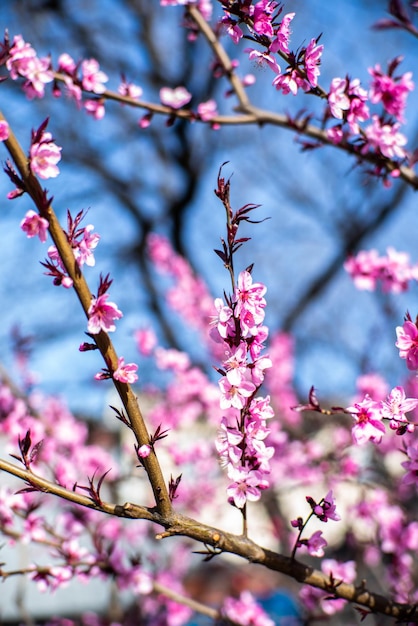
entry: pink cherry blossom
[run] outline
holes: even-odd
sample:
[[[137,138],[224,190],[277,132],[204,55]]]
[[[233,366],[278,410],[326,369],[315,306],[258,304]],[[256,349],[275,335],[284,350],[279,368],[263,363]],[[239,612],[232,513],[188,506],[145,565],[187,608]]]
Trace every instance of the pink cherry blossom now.
[[[51,133],[47,132],[43,132],[41,140],[32,144],[30,150],[30,166],[33,173],[43,179],[54,178],[58,176],[59,172],[57,165],[61,158],[61,147],[58,146],[53,142]]]
[[[415,409],[418,404],[418,399],[414,398],[406,398],[405,390],[400,385],[392,389],[386,400],[382,402],[382,408],[381,413],[384,418],[391,420],[391,426],[395,429],[399,427],[399,422],[408,423],[408,420],[405,414]],[[413,430],[413,426],[411,423],[412,428]]]
[[[279,27],[275,33],[275,38],[270,46],[270,51],[274,53],[280,51],[286,54],[290,53],[289,47],[291,31],[290,28],[290,23],[293,19],[296,13],[292,12],[285,15],[282,20]]]
[[[270,67],[276,74],[280,74],[281,70],[275,58],[267,52],[260,51],[252,48],[247,48],[243,51],[248,53],[249,60],[255,61],[257,65],[261,66],[266,65]]]
[[[90,267],[94,267],[95,263],[94,251],[98,244],[100,239],[100,235],[96,233],[92,233],[94,226],[90,224],[84,228],[82,235],[82,239],[76,242],[76,246],[73,242],[73,251],[78,264],[80,267],[85,264]]]
[[[344,264],[345,269],[353,279],[354,283],[358,289],[373,291],[380,284],[383,292],[388,292],[399,293],[407,290],[410,280],[418,280],[418,266],[410,263],[409,255],[403,252],[399,252],[390,246],[387,250],[387,256],[379,256],[377,251],[374,249],[367,251],[362,250],[354,257],[350,257]]]
[[[116,304],[112,302],[107,302],[109,295],[107,294],[103,294],[97,298],[93,298],[88,311],[89,318],[87,327],[89,333],[96,334],[100,333],[103,329],[104,332],[114,332],[116,328],[114,320],[119,319],[123,316],[122,312],[118,309]]]
[[[223,27],[234,43],[238,44],[240,40],[243,36],[243,31],[235,20],[228,14],[222,17],[220,22]]]
[[[322,536],[322,531],[319,530],[313,533],[313,534],[310,538],[306,540],[306,546],[308,551],[311,556],[321,557],[324,556],[324,549],[327,545],[326,540]]]
[[[72,75],[74,74],[77,68],[77,65],[73,58],[67,53],[64,53],[59,56],[58,61],[58,71]]]
[[[243,440],[244,436],[243,433],[236,428],[229,426],[227,418],[223,417],[221,421],[218,437],[215,443],[217,451],[221,458],[222,465],[227,465],[228,463],[237,464],[241,461],[242,455],[242,449],[238,446]]]
[[[0,141],[4,141],[8,139],[9,135],[9,126],[7,121],[5,120],[0,120]]]
[[[128,82],[123,80],[118,88],[118,92],[123,96],[131,98],[137,100],[141,97],[143,93],[143,89],[139,86],[133,83]]]
[[[263,477],[262,473],[256,470],[246,470],[245,468],[233,467],[230,465],[228,468],[228,477],[233,481],[227,489],[228,498],[233,502],[237,508],[243,508],[247,501],[258,501],[262,495],[260,490],[268,488],[268,483]]]
[[[357,444],[361,445],[369,441],[380,443],[385,431],[385,426],[381,423],[382,416],[380,408],[380,404],[372,400],[367,395],[363,400],[346,409],[347,412],[351,413],[355,420],[355,424],[352,429],[352,435],[354,440]]]
[[[25,82],[23,88],[27,96],[31,99],[35,97],[43,97],[45,90],[45,84],[52,82],[54,78],[51,68],[51,62],[49,58],[38,58],[35,51],[30,44],[26,43],[20,35],[14,37],[13,44],[10,50],[9,57],[6,62],[6,66],[10,73],[11,79],[16,80],[19,76],[25,78]]]
[[[138,380],[138,376],[136,373],[138,369],[138,365],[134,363],[125,364],[125,361],[123,357],[119,357],[118,360],[118,365],[116,369],[113,374],[113,378],[118,381],[123,383],[132,384]]]
[[[226,409],[232,407],[239,409],[243,409],[247,399],[257,390],[253,383],[243,379],[239,383],[236,377],[236,372],[232,371],[233,372],[227,372],[226,376],[222,377],[219,382],[219,386],[221,390],[222,394],[220,402],[221,409]]]
[[[225,339],[228,337],[234,337],[236,332],[232,309],[228,306],[224,304],[223,300],[220,298],[216,298],[214,302],[216,309],[218,313],[217,317],[213,318],[213,321],[211,322],[212,326],[216,326],[216,331],[221,339]],[[211,333],[211,334],[215,340],[219,340],[215,333]]]
[[[6,62],[6,67],[10,73],[10,77],[15,81],[19,76],[25,76],[26,68],[30,60],[36,57],[36,52],[29,43],[25,42],[21,35],[16,35],[13,40],[13,44],[9,52],[9,57]]]
[[[197,111],[199,116],[202,121],[210,121],[218,115],[217,106],[216,101],[212,99],[208,100],[208,101],[200,103],[197,107]]]
[[[331,114],[336,118],[346,121],[352,133],[357,134],[360,132],[359,123],[369,119],[370,116],[369,109],[366,103],[368,99],[367,91],[360,86],[360,80],[336,77],[331,82],[330,91],[328,95],[328,102]]]
[[[312,39],[308,45],[305,52],[304,61],[305,69],[309,83],[311,87],[316,87],[318,83],[318,78],[320,74],[319,65],[320,67],[321,58],[324,46],[322,45],[318,45],[316,40]]]
[[[160,89],[160,100],[164,105],[174,109],[179,109],[190,102],[192,95],[188,92],[186,88],[181,86],[174,89],[168,87],[164,87]]]
[[[394,159],[398,158],[402,159],[406,157],[406,153],[404,147],[407,142],[406,136],[399,132],[400,124],[398,123],[394,124],[382,123],[377,115],[373,115],[371,124],[365,128],[365,134],[367,142],[361,152],[367,152],[370,147],[381,153],[384,156],[390,159]]]
[[[150,455],[151,451],[151,447],[149,445],[145,444],[138,448],[137,453],[138,457],[142,458],[146,458]],[[128,381],[123,381],[126,382],[130,382]],[[134,382],[136,381],[131,381]]]
[[[314,514],[318,517],[321,521],[326,522],[330,519],[335,521],[339,521],[342,519],[338,513],[337,514],[335,500],[331,489],[324,498],[317,505],[311,497],[306,497],[311,506]]]
[[[418,369],[418,328],[412,321],[406,320],[403,325],[396,328],[397,341],[395,344],[399,351],[400,358],[406,359],[406,365],[409,370],[413,371]]]
[[[234,301],[236,304],[234,312],[236,317],[243,317],[248,310],[255,319],[255,323],[260,324],[264,318],[264,308],[266,304],[264,297],[263,297],[267,290],[266,286],[261,283],[253,283],[252,277],[250,273],[245,271],[239,273],[237,286],[234,295]]]
[[[29,210],[26,214],[20,225],[21,229],[25,232],[28,238],[38,236],[41,242],[45,242],[47,238],[47,233],[49,225],[48,221],[33,210]]]
[[[135,339],[139,352],[144,356],[150,356],[154,349],[157,344],[157,338],[152,328],[144,328],[142,329],[138,329],[134,334]]]
[[[84,106],[85,110],[97,120],[103,119],[105,112],[105,108],[104,99],[101,98],[97,99],[88,99],[84,101]]]
[[[408,93],[414,90],[414,84],[412,80],[412,73],[408,72],[397,78],[383,73],[380,65],[376,65],[368,70],[373,79],[370,89],[370,101],[375,104],[381,102],[389,115],[393,115],[399,122],[405,123],[404,115]]]
[[[273,13],[277,7],[277,3],[270,0],[261,0],[252,7],[251,13],[253,30],[259,35],[263,35],[267,37],[273,37],[274,33],[272,22]]]
[[[82,76],[81,80],[83,89],[98,94],[102,94],[106,90],[104,83],[108,81],[108,76],[100,70],[99,62],[92,58],[81,61],[81,70]]]

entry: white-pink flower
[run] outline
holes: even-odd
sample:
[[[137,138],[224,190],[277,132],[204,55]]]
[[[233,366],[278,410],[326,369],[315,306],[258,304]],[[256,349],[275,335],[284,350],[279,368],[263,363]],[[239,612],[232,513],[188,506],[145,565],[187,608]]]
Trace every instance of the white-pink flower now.
[[[370,441],[380,443],[386,430],[384,424],[381,422],[382,416],[380,403],[374,401],[367,395],[363,400],[346,409],[355,418],[355,423],[352,429],[352,435],[355,442],[360,445]]]
[[[132,384],[138,380],[138,376],[136,373],[138,369],[138,365],[134,363],[125,364],[124,358],[120,357],[118,360],[118,365],[117,369],[113,372],[113,378],[118,381],[123,383]]]
[[[415,409],[418,404],[418,399],[414,398],[406,398],[405,390],[400,385],[392,389],[386,400],[382,402],[382,408],[381,412],[383,417],[391,420],[395,428],[399,426],[399,422],[409,422],[405,414]]]
[[[185,87],[180,86],[174,89],[168,87],[164,87],[160,89],[160,99],[163,104],[174,109],[178,109],[185,105],[189,103],[192,97]]]
[[[92,58],[83,61],[81,65],[82,81],[82,85],[85,90],[98,94],[104,93],[105,89],[104,83],[108,81],[108,76],[99,69],[99,62]]]
[[[9,135],[9,125],[7,121],[5,120],[0,120],[0,141],[4,141],[8,139]]]
[[[323,548],[327,546],[327,542],[322,536],[322,531],[316,531],[306,542],[306,546],[310,555],[320,557],[324,556],[324,550]]]
[[[233,501],[236,507],[243,508],[247,501],[258,501],[261,496],[260,490],[267,488],[269,484],[267,480],[263,478],[262,473],[256,470],[248,470],[244,468],[234,468],[231,464],[228,468],[228,477],[233,481],[227,489],[228,498]]]
[[[220,403],[221,409],[226,409],[232,407],[242,410],[246,404],[246,400],[255,392],[256,388],[254,384],[244,379],[240,381],[237,380],[237,374],[236,370],[230,370],[226,375],[219,380],[219,386],[222,393]]]
[[[116,328],[114,320],[119,319],[123,316],[122,312],[118,309],[116,304],[112,302],[107,302],[108,294],[103,294],[97,298],[93,298],[92,302],[88,310],[89,319],[87,327],[90,334],[97,334],[101,331],[110,332],[114,332]]]
[[[48,221],[33,210],[29,210],[20,224],[21,229],[25,232],[28,238],[38,236],[41,242],[45,242],[47,238],[47,233],[49,225]]]
[[[43,179],[56,178],[59,173],[59,169],[57,165],[61,158],[61,147],[58,146],[53,142],[51,133],[47,132],[44,132],[41,137],[40,141],[33,143],[30,149],[30,168],[33,173]]]
[[[99,243],[100,235],[96,233],[92,233],[94,226],[91,223],[84,228],[83,237],[78,243],[77,247],[74,248],[74,252],[77,262],[80,267],[84,264],[91,267],[95,266],[95,258],[93,252]]]

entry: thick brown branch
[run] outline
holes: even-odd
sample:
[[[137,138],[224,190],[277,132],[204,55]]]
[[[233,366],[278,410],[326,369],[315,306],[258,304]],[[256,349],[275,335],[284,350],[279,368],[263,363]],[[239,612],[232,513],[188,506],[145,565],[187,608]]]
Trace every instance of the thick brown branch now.
[[[89,498],[73,491],[68,490],[7,461],[0,459],[0,469],[21,479],[45,493],[53,494],[73,503],[123,518],[148,520],[166,528],[163,532],[157,535],[157,539],[175,536],[184,536],[211,547],[219,553],[226,552],[240,556],[252,563],[258,563],[270,569],[284,574],[302,583],[311,585],[337,597],[342,598],[378,613],[393,617],[401,621],[418,622],[418,613],[415,606],[394,602],[381,595],[369,591],[364,584],[358,587],[351,584],[341,583],[331,589],[329,576],[289,557],[264,548],[242,535],[235,535],[207,525],[175,512],[166,517],[156,510],[130,503],[120,505],[104,502],[99,505]]]

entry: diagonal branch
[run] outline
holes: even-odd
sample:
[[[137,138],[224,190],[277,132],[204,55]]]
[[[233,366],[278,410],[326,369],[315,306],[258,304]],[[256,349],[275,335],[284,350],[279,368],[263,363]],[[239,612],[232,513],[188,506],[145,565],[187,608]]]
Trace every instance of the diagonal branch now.
[[[332,596],[343,599],[366,608],[375,613],[379,613],[412,623],[418,623],[418,611],[416,605],[399,603],[368,590],[365,580],[358,586],[341,582],[332,584],[329,576],[292,558],[261,547],[246,536],[226,532],[172,511],[168,517],[156,510],[130,503],[118,505],[102,501],[100,504],[85,496],[55,484],[48,480],[4,460],[0,459],[0,469],[22,479],[42,492],[55,495],[73,503],[123,518],[148,520],[164,527],[166,530],[156,535],[157,540],[173,536],[184,536],[211,547],[219,554],[226,552],[237,555],[251,562],[263,565],[269,569],[282,573],[300,582],[323,590]]]
[[[41,216],[48,220],[50,235],[56,246],[66,270],[73,281],[73,287],[75,291],[87,318],[92,296],[84,276],[78,266],[71,247],[51,205],[45,206],[44,192],[38,180],[31,172],[27,158],[15,136],[10,129],[9,137],[4,143],[18,170],[27,191],[34,202]],[[150,438],[136,397],[129,384],[112,379],[130,420],[130,424],[139,446],[149,445]],[[172,507],[162,472],[154,450],[150,454],[143,462],[154,493],[157,508],[163,515],[169,515]],[[93,336],[109,371],[114,372],[118,366],[118,356],[108,334],[102,330],[99,334]],[[0,111],[0,120],[5,120],[4,115]]]

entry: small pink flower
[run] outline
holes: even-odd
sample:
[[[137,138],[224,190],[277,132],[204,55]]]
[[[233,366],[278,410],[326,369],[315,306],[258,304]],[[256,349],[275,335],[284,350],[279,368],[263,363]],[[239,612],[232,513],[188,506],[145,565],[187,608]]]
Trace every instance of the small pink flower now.
[[[113,378],[118,381],[124,383],[132,384],[138,380],[138,376],[136,373],[138,369],[138,365],[131,363],[125,364],[124,358],[120,357],[118,360],[118,366],[113,374]]]
[[[146,458],[150,455],[151,449],[150,445],[144,444],[138,448],[137,453],[138,457],[142,458]],[[125,382],[130,382],[128,381],[122,381]],[[135,381],[131,381],[134,382],[136,382]],[[134,364],[129,364],[132,365]]]
[[[408,423],[405,413],[412,411],[418,404],[418,399],[414,398],[406,398],[405,390],[401,386],[397,386],[391,391],[386,400],[382,402],[382,416],[394,422],[394,428],[398,427],[400,422]]]
[[[108,294],[103,294],[97,298],[93,298],[92,302],[88,310],[89,319],[87,328],[89,333],[97,334],[102,330],[106,332],[114,332],[116,328],[114,320],[119,319],[123,316],[122,312],[118,309],[116,304],[112,302],[107,302]]]
[[[403,325],[396,328],[397,341],[395,344],[398,348],[400,358],[406,359],[406,364],[408,369],[413,371],[418,369],[418,328],[411,320],[406,320]]]
[[[0,120],[0,141],[4,141],[8,139],[9,135],[9,126],[7,121],[5,120]]]
[[[290,27],[290,23],[293,19],[296,13],[292,12],[285,15],[279,27],[276,32],[276,38],[272,43],[270,47],[270,51],[274,53],[280,51],[286,54],[290,54],[289,45],[291,32]]]
[[[321,57],[324,46],[322,45],[318,45],[315,39],[312,39],[306,48],[304,61],[305,69],[307,76],[309,82],[312,87],[316,87],[318,83],[318,78],[320,74],[319,65],[320,67]]]
[[[157,344],[157,338],[154,332],[151,328],[144,328],[136,331],[134,335],[137,345],[139,351],[142,355],[146,356],[150,356]]]
[[[125,97],[129,97],[138,100],[142,96],[143,92],[141,87],[123,80],[118,88],[118,93]]]
[[[399,131],[400,123],[391,124],[382,122],[377,115],[373,115],[372,122],[365,130],[365,134],[367,142],[362,150],[363,153],[368,151],[369,148],[373,148],[384,156],[390,159],[398,158],[402,159],[406,157],[406,153],[404,147],[407,143],[406,137]]]
[[[100,98],[98,99],[89,99],[85,100],[84,105],[85,110],[97,120],[103,119],[105,113],[104,98]]]
[[[335,501],[332,490],[330,490],[323,500],[318,504],[311,498],[307,496],[307,500],[310,504],[314,514],[318,517],[321,521],[326,522],[330,519],[336,521],[340,521],[341,519],[340,515],[337,513]]]
[[[237,508],[243,508],[247,501],[258,501],[261,496],[260,490],[268,488],[268,481],[262,477],[262,472],[255,470],[247,470],[244,468],[235,468],[229,465],[228,470],[228,477],[233,481],[227,490],[227,494],[230,501],[234,503]]]
[[[233,370],[230,370],[225,376],[220,379],[219,384],[222,394],[220,404],[221,409],[226,409],[232,407],[242,410],[246,404],[246,400],[255,392],[256,388],[253,383],[242,379],[239,383],[236,377],[237,373]]]
[[[28,238],[38,236],[41,242],[45,242],[47,238],[47,233],[49,225],[48,221],[44,218],[42,218],[39,214],[32,210],[29,210],[26,214],[20,225],[21,229],[25,232]]]
[[[77,262],[80,267],[85,264],[91,267],[95,266],[95,260],[93,252],[99,243],[100,235],[96,233],[92,233],[94,226],[90,224],[85,227],[83,233],[83,238],[78,242],[76,247],[74,247],[74,252]]]
[[[322,536],[322,531],[316,531],[306,542],[306,546],[310,555],[320,557],[324,556],[324,550],[323,548],[327,546],[327,542]]]
[[[190,102],[192,95],[187,91],[185,87],[179,87],[172,89],[168,87],[164,87],[160,89],[160,99],[163,104],[174,109],[179,109]]]
[[[414,90],[414,84],[412,80],[412,73],[408,72],[398,78],[393,78],[393,76],[384,74],[381,69],[380,65],[376,65],[374,68],[370,68],[369,72],[373,78],[370,90],[370,99],[373,104],[382,102],[384,108],[388,114],[393,116],[403,123],[405,122],[404,113],[406,106],[407,93]]]
[[[216,101],[212,99],[205,102],[200,103],[197,108],[197,111],[201,120],[204,121],[210,121],[218,114]]]
[[[256,49],[251,48],[247,48],[243,51],[248,53],[249,60],[255,61],[255,63],[261,67],[268,65],[276,74],[280,74],[281,69],[274,57],[266,52],[263,52]]]
[[[58,61],[58,71],[72,75],[74,74],[77,68],[77,65],[73,58],[67,53],[64,53],[59,56]]]
[[[361,445],[369,441],[380,443],[385,432],[385,427],[381,421],[382,417],[380,404],[373,401],[368,395],[361,401],[346,409],[347,412],[351,413],[356,422],[352,429],[352,435],[354,440],[357,444]]]
[[[98,94],[104,93],[105,89],[104,83],[108,81],[108,76],[104,72],[100,71],[98,61],[94,59],[83,60],[81,65],[82,79],[82,85],[85,90]]]
[[[57,165],[61,158],[61,150],[63,149],[55,144],[52,139],[52,135],[48,132],[44,132],[39,142],[33,143],[30,149],[30,167],[33,173],[43,179],[54,178],[58,176],[59,172]]]

